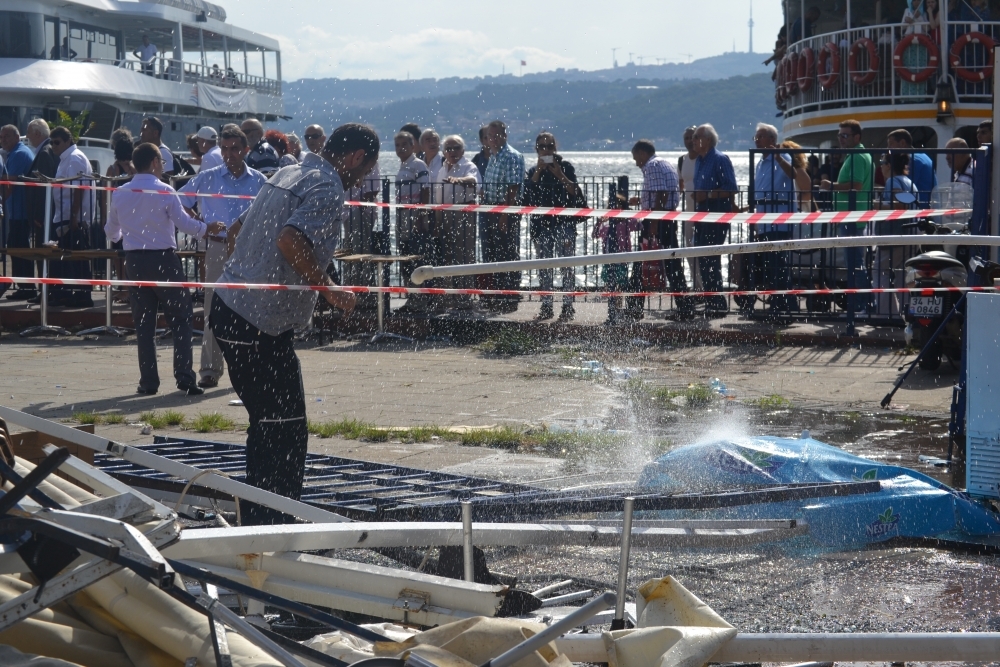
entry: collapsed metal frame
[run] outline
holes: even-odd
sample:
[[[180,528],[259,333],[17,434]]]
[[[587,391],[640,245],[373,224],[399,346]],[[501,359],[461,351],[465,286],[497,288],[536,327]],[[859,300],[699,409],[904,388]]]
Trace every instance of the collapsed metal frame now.
[[[470,504],[471,516],[478,521],[507,522],[580,513],[622,511],[624,496],[634,496],[634,511],[714,509],[741,505],[871,493],[881,490],[879,482],[785,485],[778,487],[724,491],[710,494],[698,493],[664,495],[627,488],[602,490],[598,493],[562,492],[474,477],[309,453],[306,460],[302,501],[357,521],[460,521],[463,501]],[[157,436],[152,445],[140,445],[133,448],[202,470],[217,470],[227,473],[233,481],[243,480],[245,468],[245,446],[237,444]],[[173,497],[188,485],[169,474],[105,454],[95,456],[95,466],[123,482]],[[185,496],[213,500],[227,500],[231,497],[193,483]]]

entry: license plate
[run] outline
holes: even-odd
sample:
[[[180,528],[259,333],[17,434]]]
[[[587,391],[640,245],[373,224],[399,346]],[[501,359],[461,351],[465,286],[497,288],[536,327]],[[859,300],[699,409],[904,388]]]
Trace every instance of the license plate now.
[[[910,314],[917,316],[934,316],[942,314],[943,301],[943,297],[921,297],[915,296],[910,298],[909,309]]]

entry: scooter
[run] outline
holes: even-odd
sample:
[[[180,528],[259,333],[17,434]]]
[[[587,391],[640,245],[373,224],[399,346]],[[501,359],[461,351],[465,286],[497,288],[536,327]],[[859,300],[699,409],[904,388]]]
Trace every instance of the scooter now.
[[[904,261],[904,287],[911,288],[965,287],[968,283],[968,269],[963,261],[945,250],[952,250],[959,255],[967,255],[967,247],[948,245],[942,237],[943,244],[921,245],[921,254]],[[922,349],[928,343],[962,295],[957,292],[936,292],[929,296],[910,294],[903,299],[903,319],[907,323],[904,333],[907,344]],[[956,368],[962,356],[962,318],[952,318],[946,324],[943,331],[938,335],[932,347],[923,354],[919,362],[920,369],[932,371],[940,367],[942,356],[947,357]],[[921,230],[936,237],[967,233],[965,224],[940,224],[927,220],[920,220],[915,224]]]

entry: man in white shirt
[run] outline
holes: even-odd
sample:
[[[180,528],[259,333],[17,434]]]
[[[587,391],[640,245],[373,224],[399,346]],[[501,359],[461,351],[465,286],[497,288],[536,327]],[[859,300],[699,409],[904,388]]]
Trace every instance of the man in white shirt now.
[[[140,61],[142,73],[150,76],[154,76],[154,59],[158,52],[157,47],[150,42],[148,35],[143,35],[142,40],[142,45],[137,49],[133,51],[133,55],[137,57]]]
[[[143,143],[152,143],[159,147],[163,167],[162,172],[165,179],[176,172],[176,166],[171,152],[167,146],[163,143],[162,138],[163,123],[156,116],[144,117],[140,132],[140,141]]]
[[[216,236],[225,232],[226,226],[223,222],[205,223],[190,217],[185,211],[173,188],[161,182],[163,163],[156,144],[144,143],[135,149],[132,160],[137,172],[130,184],[130,190],[121,189],[113,192],[105,230],[109,241],[123,241],[126,273],[131,280],[182,282],[186,280],[180,261],[176,254],[176,229],[195,237]],[[192,304],[190,292],[185,288],[130,288],[129,294],[137,340],[140,373],[139,394],[156,394],[159,387],[155,340],[157,309],[162,310],[173,333],[174,351],[174,376],[178,390],[192,396],[205,393],[196,384],[196,377],[192,369]],[[168,194],[163,195],[135,192],[133,190],[157,190]]]
[[[443,164],[443,156],[440,151],[441,140],[439,135],[434,129],[427,129],[422,132],[420,137],[419,144],[421,151],[424,153],[423,160],[427,167],[429,180],[431,184],[431,203],[440,203],[434,197],[434,189],[433,185],[438,174]]]
[[[693,137],[697,127],[691,126],[684,131],[683,140],[687,153],[678,158],[679,189],[683,194],[684,211],[695,211],[694,190],[695,166],[698,155],[695,151],[693,143]],[[701,291],[701,282],[697,258],[688,258],[687,262],[692,276],[695,291]],[[682,223],[683,230],[684,246],[689,247],[693,245],[694,231],[694,223],[686,221]]]
[[[203,154],[199,172],[203,172],[215,167],[222,166],[224,162],[223,156],[220,148],[218,144],[218,134],[214,127],[208,126],[203,126],[197,131],[196,136],[200,150]]]
[[[443,141],[443,164],[434,180],[435,201],[445,204],[475,204],[481,185],[481,177],[478,167],[465,157],[465,141],[458,135],[449,135]],[[445,265],[472,264],[476,261],[475,247],[477,214],[457,211],[442,212],[440,235],[440,264]],[[475,287],[475,276],[459,276],[443,279],[441,286],[447,288],[466,289]],[[460,309],[470,309],[475,305],[469,295],[447,297],[451,304]]]
[[[396,155],[400,160],[400,167],[395,180],[397,204],[428,204],[430,195],[428,165],[415,156],[415,143],[412,133],[401,131],[394,138]],[[425,263],[431,263],[433,251],[426,211],[401,209],[397,213],[396,224],[397,252],[401,255],[423,255]],[[400,262],[400,274],[403,285],[409,285],[411,275],[416,266],[414,262]],[[410,294],[407,299],[406,311],[426,308],[426,299],[419,298],[423,295]]]
[[[234,126],[223,129],[220,152],[225,164],[211,169],[203,169],[179,190],[184,193],[218,194],[256,196],[267,179],[263,174],[247,166],[244,161],[249,148],[246,135]],[[250,206],[253,199],[195,197],[183,197],[183,203],[188,212],[197,204],[200,219],[208,223],[222,222],[228,230]],[[198,386],[202,388],[215,388],[225,368],[222,352],[208,323],[207,313],[202,344]],[[204,265],[206,282],[216,282],[222,273],[227,256],[227,235],[224,229],[220,234],[206,236],[206,253]],[[214,290],[206,289],[204,302],[210,307]]]
[[[90,248],[89,226],[93,219],[95,208],[95,191],[72,188],[53,188],[52,231],[50,238],[58,243],[59,247],[68,250],[86,250]],[[54,179],[73,185],[94,185],[91,165],[85,154],[77,147],[69,130],[61,126],[51,130],[50,143],[53,153],[59,161]],[[93,306],[91,295],[92,288],[87,286],[50,288],[49,305],[87,308]],[[84,261],[67,262],[57,261],[50,264],[50,278],[65,278],[88,279],[92,277],[90,262]]]

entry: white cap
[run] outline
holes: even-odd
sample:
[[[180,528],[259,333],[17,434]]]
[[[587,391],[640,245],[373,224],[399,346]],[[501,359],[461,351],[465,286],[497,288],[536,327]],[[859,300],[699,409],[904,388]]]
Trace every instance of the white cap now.
[[[209,126],[202,126],[198,131],[196,135],[198,138],[206,140],[216,141],[218,136],[217,131],[213,127]]]

